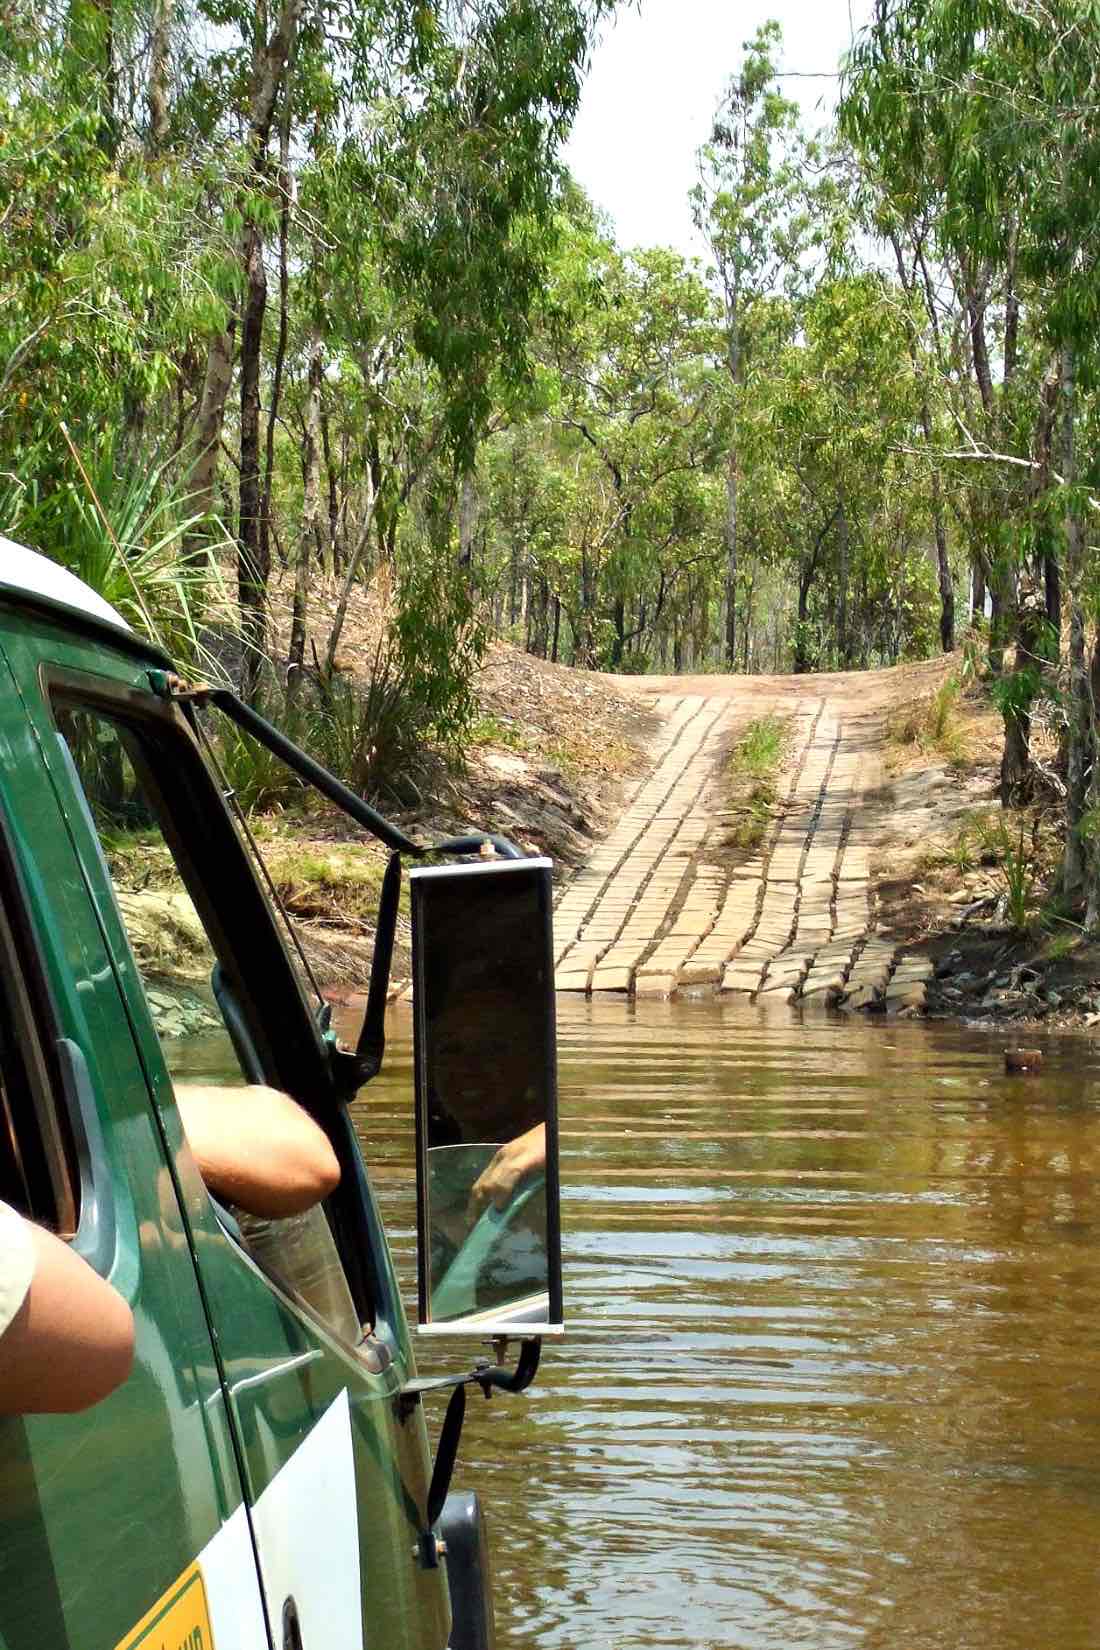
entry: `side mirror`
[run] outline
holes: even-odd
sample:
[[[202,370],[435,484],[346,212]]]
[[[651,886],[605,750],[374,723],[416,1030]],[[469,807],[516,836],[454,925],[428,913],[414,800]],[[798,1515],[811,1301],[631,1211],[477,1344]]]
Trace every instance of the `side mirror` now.
[[[409,876],[412,918],[417,1145],[419,1314],[421,1332],[531,1335],[561,1333],[562,1317],[551,875],[548,859],[523,859],[412,870]]]

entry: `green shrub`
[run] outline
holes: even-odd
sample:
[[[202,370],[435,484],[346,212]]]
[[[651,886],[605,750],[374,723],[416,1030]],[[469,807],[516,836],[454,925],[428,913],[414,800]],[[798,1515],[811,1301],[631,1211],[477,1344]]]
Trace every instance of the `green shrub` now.
[[[200,520],[189,507],[191,498],[171,475],[167,462],[123,463],[116,455],[113,439],[107,438],[83,458],[88,482],[74,466],[47,489],[9,477],[0,493],[0,514],[5,532],[68,568],[118,610],[139,631],[160,644],[180,663],[199,663],[205,671],[215,668],[200,637],[212,609],[228,605],[215,554],[229,542],[224,532],[199,546],[187,542]]]

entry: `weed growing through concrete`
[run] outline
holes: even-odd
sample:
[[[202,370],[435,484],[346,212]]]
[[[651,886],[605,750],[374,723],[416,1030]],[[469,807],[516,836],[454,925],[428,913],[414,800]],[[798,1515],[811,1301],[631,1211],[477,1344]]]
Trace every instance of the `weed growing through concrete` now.
[[[754,851],[762,843],[777,800],[777,784],[785,755],[789,731],[789,720],[773,715],[767,715],[750,723],[734,749],[727,770],[729,786],[729,811],[733,818],[731,833],[732,845]]]

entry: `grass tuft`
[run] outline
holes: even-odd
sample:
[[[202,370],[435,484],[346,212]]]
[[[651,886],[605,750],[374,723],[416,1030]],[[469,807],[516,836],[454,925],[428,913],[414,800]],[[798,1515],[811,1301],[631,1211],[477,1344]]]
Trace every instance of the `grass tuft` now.
[[[958,705],[963,686],[958,676],[948,675],[934,692],[916,700],[893,715],[888,723],[889,735],[895,744],[916,747],[923,752],[936,751],[952,765],[959,765],[966,760],[965,742],[958,718]]]
[[[750,723],[733,751],[727,768],[728,808],[733,817],[729,840],[731,845],[749,851],[756,850],[762,844],[777,801],[777,786],[787,746],[789,723],[787,719],[769,714]]]

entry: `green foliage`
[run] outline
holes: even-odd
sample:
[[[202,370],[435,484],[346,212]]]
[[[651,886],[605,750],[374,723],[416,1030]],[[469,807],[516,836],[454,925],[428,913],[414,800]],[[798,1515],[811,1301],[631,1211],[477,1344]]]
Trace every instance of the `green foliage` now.
[[[190,548],[189,539],[199,520],[188,508],[189,496],[171,477],[164,462],[141,466],[118,459],[113,440],[105,437],[84,460],[91,488],[75,467],[47,492],[10,474],[0,492],[0,516],[8,533],[62,563],[115,607],[137,629],[182,661],[213,665],[203,641],[203,629],[213,616],[228,609],[217,559],[217,542]]]
[[[960,681],[955,675],[948,675],[933,694],[928,715],[928,730],[933,742],[939,746],[949,736],[955,716],[961,689]]]
[[[1014,671],[1000,676],[991,681],[989,685],[990,698],[1005,720],[1012,718],[1017,719],[1028,714],[1041,687],[1041,677],[1039,667],[1034,664],[1028,664]]]
[[[977,860],[999,873],[1004,885],[1006,914],[1009,924],[1019,933],[1027,931],[1034,915],[1043,872],[1038,851],[1035,826],[1022,811],[1015,822],[1004,811],[987,811],[974,812],[965,823],[961,833]]]
[[[961,875],[974,868],[978,862],[974,835],[969,823],[964,823],[951,840],[948,850],[948,858]]]
[[[305,795],[305,786],[267,747],[252,739],[234,724],[220,719],[207,718],[206,724],[216,757],[230,790],[245,813],[280,809],[300,803]],[[272,694],[259,700],[262,712],[296,743],[300,744],[323,762],[316,741],[316,721],[308,716],[297,700]]]
[[[1051,933],[1045,939],[1042,950],[1042,960],[1047,963],[1056,964],[1066,960],[1081,944],[1081,935],[1064,931]],[[1044,927],[1049,920],[1058,921],[1058,918],[1049,919],[1044,911],[1042,919]]]
[[[383,660],[388,691],[406,696],[409,717],[433,742],[456,754],[468,736],[477,712],[474,684],[487,642],[486,630],[471,587],[456,569],[446,553],[422,547],[407,558],[400,574],[397,609],[393,623],[390,646]]]
[[[407,568],[390,628],[380,637],[366,682],[339,674],[292,680],[291,688],[267,686],[262,695],[262,712],[359,794],[406,804],[419,798],[419,782],[440,758],[454,764],[475,732],[477,712],[473,678],[482,656],[485,640],[469,589],[442,563],[424,554]],[[218,753],[228,780],[245,810],[290,806],[303,799],[303,786],[269,751],[228,723],[217,730]]]
[[[764,839],[778,798],[778,782],[789,736],[789,721],[777,716],[769,715],[750,722],[731,755],[727,768],[726,785],[729,813],[733,817],[728,839],[731,845],[746,851],[757,851]]]
[[[1006,912],[1011,926],[1019,932],[1026,931],[1033,902],[1037,879],[1034,857],[1030,846],[1025,839],[1025,821],[1021,818],[1018,833],[1013,837],[1004,822],[999,841],[1001,873],[1004,879],[1006,896]]]
[[[483,714],[476,717],[469,731],[469,743],[474,746],[489,746],[504,747],[519,751],[527,749],[527,740],[518,728],[492,714]]]
[[[730,769],[733,774],[759,779],[774,775],[783,754],[788,728],[785,720],[772,714],[752,721],[739,741],[731,758]]]

